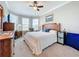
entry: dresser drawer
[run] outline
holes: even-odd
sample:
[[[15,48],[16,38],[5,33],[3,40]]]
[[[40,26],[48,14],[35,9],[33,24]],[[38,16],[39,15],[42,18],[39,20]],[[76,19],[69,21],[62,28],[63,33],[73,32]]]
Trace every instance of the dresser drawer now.
[[[3,57],[10,57],[11,55],[11,50],[12,52],[11,47],[11,39],[10,38],[6,39],[0,40],[0,56]]]

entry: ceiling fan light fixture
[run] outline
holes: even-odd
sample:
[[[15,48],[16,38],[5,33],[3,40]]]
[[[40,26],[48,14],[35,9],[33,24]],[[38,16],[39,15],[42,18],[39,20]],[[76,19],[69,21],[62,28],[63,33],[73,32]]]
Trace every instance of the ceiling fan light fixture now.
[[[43,8],[43,5],[38,5],[37,1],[35,1],[34,0],[33,5],[28,5],[31,7],[35,10],[39,11],[40,8]]]
[[[33,7],[34,10],[37,10],[37,7]]]

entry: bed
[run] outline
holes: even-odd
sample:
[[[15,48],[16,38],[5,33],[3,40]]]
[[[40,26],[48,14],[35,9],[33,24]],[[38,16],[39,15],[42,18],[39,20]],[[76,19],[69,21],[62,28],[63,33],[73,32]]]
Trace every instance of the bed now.
[[[35,32],[28,32],[23,36],[25,40],[25,41],[32,51],[34,53],[32,54],[39,55],[42,53],[43,49],[44,49],[56,42],[57,42],[57,32],[58,30],[59,32],[60,28],[59,24],[53,23],[49,23],[51,24],[44,24],[42,27],[42,29],[50,29],[54,31],[50,32],[41,32],[43,31]]]

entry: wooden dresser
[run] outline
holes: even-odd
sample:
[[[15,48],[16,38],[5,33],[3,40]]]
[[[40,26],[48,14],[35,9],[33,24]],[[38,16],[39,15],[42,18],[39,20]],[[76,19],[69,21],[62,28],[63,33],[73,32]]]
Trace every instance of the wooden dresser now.
[[[11,44],[12,43],[11,40],[12,38],[8,35],[5,34],[3,35],[4,34],[0,35],[0,57],[10,57],[12,53]]]
[[[4,23],[3,24],[3,31],[13,31],[14,29],[14,23],[6,22]]]

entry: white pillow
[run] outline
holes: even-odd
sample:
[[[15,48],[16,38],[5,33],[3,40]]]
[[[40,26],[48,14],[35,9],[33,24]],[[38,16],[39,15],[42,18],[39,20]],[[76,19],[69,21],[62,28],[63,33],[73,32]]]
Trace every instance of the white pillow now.
[[[56,33],[56,31],[55,30],[51,30],[48,32],[52,33]]]

